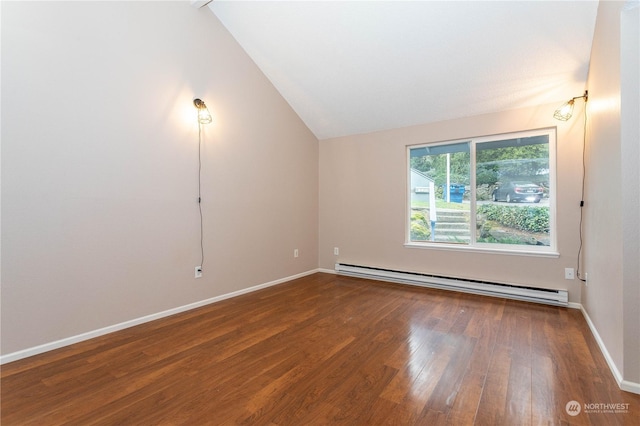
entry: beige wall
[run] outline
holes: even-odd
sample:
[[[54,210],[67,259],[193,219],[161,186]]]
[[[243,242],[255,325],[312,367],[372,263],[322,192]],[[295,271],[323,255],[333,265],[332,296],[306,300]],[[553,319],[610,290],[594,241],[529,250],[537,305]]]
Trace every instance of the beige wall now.
[[[332,269],[336,261],[379,267],[515,283],[550,288],[569,289],[571,302],[580,302],[580,282],[564,280],[564,267],[576,267],[578,247],[578,227],[580,192],[580,149],[582,138],[582,126],[579,119],[562,123],[551,118],[557,104],[465,118],[425,125],[320,141],[320,267]],[[557,126],[557,210],[559,259],[516,255],[477,253],[431,249],[405,248],[406,198],[406,146],[410,145]],[[580,119],[582,107],[579,103],[574,114]],[[333,247],[340,247],[340,256],[333,256]]]
[[[2,2],[2,355],[312,270],[317,269],[318,141],[207,8],[195,9],[185,2]],[[199,97],[206,101],[216,121],[204,129],[202,182],[205,238],[204,278],[194,280],[194,266],[200,262],[197,199],[198,132],[192,98]],[[293,258],[293,249],[299,249],[300,258]]]
[[[594,324],[613,362],[624,380],[640,383],[640,315],[638,295],[638,240],[640,236],[638,229],[638,191],[638,86],[637,9],[635,13],[636,20],[631,19],[626,48],[632,69],[621,70],[621,14],[625,2],[600,2],[591,57],[588,86],[590,93],[588,108],[590,124],[588,130],[586,205],[585,210],[585,269],[589,274],[589,282],[583,293],[583,306]],[[621,94],[623,90],[627,98],[626,107],[636,109],[621,110]],[[622,129],[629,131],[623,140]],[[626,117],[626,128],[622,122],[621,117]],[[630,39],[635,36],[635,43]]]
[[[623,375],[626,380],[640,385],[640,261],[640,188],[640,112],[640,21],[640,3],[636,1],[634,8],[625,8],[621,15],[621,136],[622,182],[623,193],[622,202],[623,242],[623,261],[624,339],[624,367]]]

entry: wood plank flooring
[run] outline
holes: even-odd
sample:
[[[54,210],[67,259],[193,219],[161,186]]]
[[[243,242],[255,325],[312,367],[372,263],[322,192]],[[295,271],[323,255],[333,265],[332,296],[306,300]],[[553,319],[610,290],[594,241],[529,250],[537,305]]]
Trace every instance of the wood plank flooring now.
[[[1,373],[1,425],[403,425],[640,425],[640,396],[619,390],[583,318],[577,310],[323,274],[314,275],[2,366]],[[624,412],[608,413],[596,408],[585,412],[583,404],[612,404],[629,404]],[[579,401],[582,412],[572,417],[565,411],[568,401]]]

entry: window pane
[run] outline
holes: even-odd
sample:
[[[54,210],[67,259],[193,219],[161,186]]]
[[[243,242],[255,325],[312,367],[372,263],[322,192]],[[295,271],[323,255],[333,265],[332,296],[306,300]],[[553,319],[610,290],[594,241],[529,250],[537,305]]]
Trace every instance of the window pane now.
[[[470,229],[469,222],[470,206],[468,197],[470,180],[470,144],[466,142],[453,144],[422,147],[410,149],[410,185],[411,205],[410,242],[426,241],[469,244],[470,239]]]
[[[551,246],[549,214],[549,135],[476,143],[476,174],[477,226],[476,241],[482,243]]]

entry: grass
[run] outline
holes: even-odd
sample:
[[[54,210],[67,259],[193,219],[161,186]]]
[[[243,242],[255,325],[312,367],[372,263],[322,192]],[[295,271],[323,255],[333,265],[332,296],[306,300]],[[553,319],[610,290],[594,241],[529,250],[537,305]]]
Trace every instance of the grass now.
[[[436,200],[436,208],[439,209],[467,210],[469,210],[469,203],[448,203],[443,200]],[[425,201],[413,201],[411,205],[412,208],[429,208],[429,203]]]

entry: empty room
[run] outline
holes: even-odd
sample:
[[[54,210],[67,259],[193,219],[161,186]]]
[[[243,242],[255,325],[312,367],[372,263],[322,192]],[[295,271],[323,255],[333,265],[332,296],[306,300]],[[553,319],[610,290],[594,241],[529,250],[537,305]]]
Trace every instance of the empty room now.
[[[635,425],[640,424],[640,1],[275,1],[187,0],[183,1],[1,1],[1,165],[0,422],[4,425]]]

